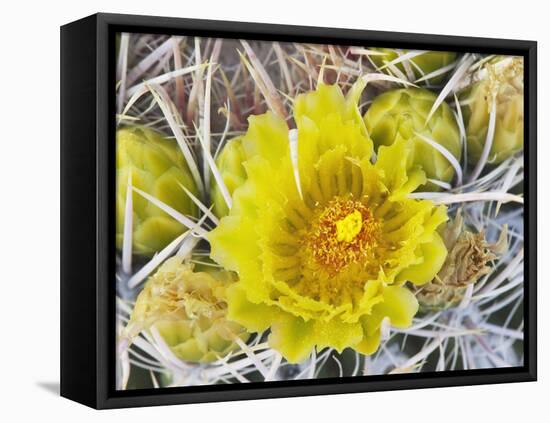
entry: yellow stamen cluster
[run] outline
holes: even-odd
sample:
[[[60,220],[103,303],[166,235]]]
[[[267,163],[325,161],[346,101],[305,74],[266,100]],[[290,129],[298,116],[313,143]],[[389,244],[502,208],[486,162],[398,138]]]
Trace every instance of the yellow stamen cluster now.
[[[317,263],[331,275],[335,275],[351,263],[355,263],[369,258],[378,244],[381,226],[368,207],[360,201],[349,199],[343,199],[337,197],[329,202],[316,219],[305,238],[305,245]]]

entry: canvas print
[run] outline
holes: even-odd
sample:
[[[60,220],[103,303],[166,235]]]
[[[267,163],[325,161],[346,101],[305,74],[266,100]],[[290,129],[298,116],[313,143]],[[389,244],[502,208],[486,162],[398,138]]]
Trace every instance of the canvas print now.
[[[116,35],[116,227],[116,351],[116,389],[123,390],[335,378],[512,367],[523,366],[524,276],[524,101],[523,58],[467,52],[410,50],[378,45],[327,45],[150,34],[120,33]]]

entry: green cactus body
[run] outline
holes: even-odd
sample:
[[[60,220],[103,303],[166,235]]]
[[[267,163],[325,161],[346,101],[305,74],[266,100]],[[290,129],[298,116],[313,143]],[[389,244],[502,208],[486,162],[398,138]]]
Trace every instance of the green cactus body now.
[[[489,163],[496,164],[500,163],[522,149],[524,140],[524,109],[523,78],[523,58],[497,58],[486,65],[486,77],[461,94],[460,98],[465,125],[467,138],[468,156],[471,161],[477,162],[481,155],[486,141],[489,124],[491,105],[494,97],[496,102],[496,116],[494,136],[488,158]]]
[[[116,208],[116,237],[117,249],[122,247],[125,216],[126,196],[129,177],[131,177],[132,186],[156,198],[184,215],[197,216],[197,207],[182,189],[180,183],[196,196],[197,189],[184,158],[175,141],[169,140],[160,133],[144,127],[134,126],[119,129],[116,135]],[[185,226],[176,220],[135,191],[132,196],[133,214],[133,253],[150,256],[163,248],[185,230]]]
[[[216,159],[216,164],[219,171],[230,195],[232,195],[235,189],[242,185],[246,180],[247,176],[243,163],[246,159],[246,155],[240,138],[236,138],[227,142]],[[213,213],[220,218],[227,215],[229,211],[227,205],[220,189],[214,178],[211,178],[211,201],[213,205]]]
[[[227,286],[234,281],[233,275],[226,271],[215,269],[209,266],[203,266],[205,271],[195,271],[192,264],[182,263],[180,258],[174,257],[162,264],[156,273],[150,277],[137,299],[126,333],[131,339],[144,330],[156,330],[173,353],[183,361],[195,363],[210,363],[240,348],[235,341],[236,336],[245,343],[249,335],[241,326],[226,319],[227,307],[225,296]]]
[[[450,52],[427,51],[409,59],[410,69],[413,73],[416,79],[418,79],[452,63],[456,58],[456,53]],[[372,50],[385,54],[383,55],[374,55],[370,56],[376,66],[381,67],[387,63],[391,62],[399,57],[399,53],[395,49],[383,48],[372,48]],[[429,83],[438,84],[445,78],[445,75],[439,75],[429,79]],[[404,74],[408,74],[402,62],[395,64],[397,69]],[[401,55],[409,52],[406,50],[400,50]]]
[[[454,168],[446,157],[423,139],[418,134],[430,139],[441,145],[460,161],[461,154],[459,130],[456,120],[449,106],[444,101],[426,124],[426,120],[436,98],[435,94],[428,90],[417,88],[391,90],[383,93],[376,97],[365,114],[364,119],[369,134],[377,148],[381,145],[391,145],[398,139],[405,139],[410,143],[414,151],[411,157],[411,166],[417,165],[422,167],[428,177],[439,181],[450,182],[455,174]],[[439,188],[434,184],[429,182],[418,189],[425,190],[434,190]]]

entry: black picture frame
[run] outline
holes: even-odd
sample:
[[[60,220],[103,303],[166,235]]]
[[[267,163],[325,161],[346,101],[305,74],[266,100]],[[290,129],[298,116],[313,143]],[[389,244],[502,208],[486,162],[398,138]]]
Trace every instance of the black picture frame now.
[[[537,122],[537,44],[533,41],[527,41],[295,26],[111,14],[99,13],[61,27],[61,395],[97,409],[314,395],[513,382],[534,381],[537,376],[537,258],[537,162],[536,158]],[[529,235],[525,245],[525,315],[524,366],[508,368],[313,380],[119,391],[115,391],[114,268],[114,155],[115,129],[114,38],[116,32],[154,33],[302,42],[411,48],[419,49],[465,51],[524,56],[525,76],[525,233]]]

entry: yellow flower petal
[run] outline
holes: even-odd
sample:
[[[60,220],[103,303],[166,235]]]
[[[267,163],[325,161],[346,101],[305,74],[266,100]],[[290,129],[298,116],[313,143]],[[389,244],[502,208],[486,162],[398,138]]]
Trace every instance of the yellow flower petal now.
[[[390,320],[392,325],[399,328],[405,328],[411,325],[414,316],[418,310],[418,303],[415,296],[407,288],[398,286],[389,286],[384,288],[383,294],[384,300],[376,305],[374,311],[377,315],[388,317]]]
[[[248,300],[245,292],[237,285],[234,285],[227,290],[228,305],[228,318],[246,327],[252,332],[262,332],[268,329],[276,314],[277,310],[262,303],[258,304],[254,304]]]
[[[315,345],[315,336],[314,332],[315,326],[315,322],[311,320],[307,322],[299,317],[294,317],[289,314],[283,314],[276,321],[272,322],[271,331],[268,340],[271,347],[277,350],[291,363],[298,363],[307,359]]]
[[[377,351],[380,344],[381,337],[381,333],[379,329],[370,334],[365,333],[361,341],[353,347],[355,350],[365,355],[371,355]]]
[[[337,85],[333,85],[319,84],[317,90],[310,92],[298,95],[295,100],[294,107],[294,117],[298,120],[305,116],[314,121],[319,126],[326,117],[333,114],[340,116],[344,120],[350,119],[350,115],[346,116],[346,101],[344,95]]]
[[[242,145],[248,158],[258,155],[275,164],[288,152],[288,127],[283,119],[271,112],[260,115],[253,115],[248,118],[249,126],[247,132],[242,138]]]
[[[316,321],[314,330],[315,340],[315,344],[318,350],[328,347],[332,347],[341,353],[346,348],[355,345],[361,341],[363,337],[363,331],[360,323],[343,323],[340,319],[334,318],[327,322]]]
[[[405,269],[399,274],[398,279],[404,281],[409,281],[417,285],[421,285],[427,283],[432,280],[437,273],[441,268],[447,255],[447,250],[440,236],[434,231],[432,242],[422,244],[418,247],[420,256],[422,257],[422,262],[416,265],[411,266]]]

